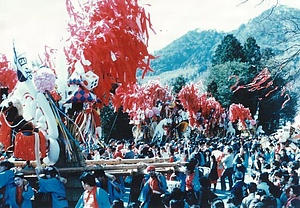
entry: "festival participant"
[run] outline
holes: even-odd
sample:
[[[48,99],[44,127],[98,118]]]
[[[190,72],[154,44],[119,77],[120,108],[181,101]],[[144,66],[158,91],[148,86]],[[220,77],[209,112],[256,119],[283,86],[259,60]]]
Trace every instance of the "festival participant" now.
[[[174,188],[172,192],[170,193],[168,206],[166,207],[171,208],[187,208],[190,206],[185,202],[184,197],[184,193],[178,188]]]
[[[39,188],[38,192],[43,193],[51,193],[52,205],[53,208],[66,208],[68,207],[68,203],[66,197],[66,193],[64,183],[67,183],[66,179],[60,176],[58,171],[56,167],[52,166],[48,166],[44,169],[43,173],[46,175],[42,178],[38,169],[36,169],[37,176],[39,183]]]
[[[113,157],[115,158],[113,159],[119,158],[123,159],[124,157],[124,155],[122,151],[123,151],[123,145],[122,144],[118,144],[115,152],[114,153]]]
[[[195,205],[199,205],[201,199],[200,196],[200,191],[201,187],[199,175],[198,162],[196,159],[192,158],[186,165],[186,177],[185,181],[186,199],[187,202],[190,206]]]
[[[138,200],[139,196],[141,192],[142,183],[144,178],[144,172],[145,166],[143,165],[138,165],[137,168],[137,172],[133,171],[131,174],[132,179],[130,185],[129,183],[130,187],[129,204],[140,204],[140,202]]]
[[[141,201],[141,206],[139,207],[146,208],[150,208],[154,207],[159,208],[164,208],[164,205],[162,200],[161,195],[166,193],[167,188],[167,184],[166,179],[161,173],[156,172],[155,167],[153,166],[148,166],[146,170],[149,174],[149,178],[144,185],[140,195],[139,198],[140,203]]]
[[[0,207],[6,207],[4,206],[8,205],[9,199],[9,191],[12,187],[16,186],[14,184],[14,171],[11,169],[15,166],[14,165],[13,163],[6,160],[4,160],[0,162]]]
[[[14,177],[14,182],[16,186],[10,189],[9,192],[9,200],[8,204],[9,204],[11,208],[30,208],[32,207],[32,203],[31,199],[34,195],[34,193],[33,189],[30,185],[28,181],[24,178],[24,174],[20,172],[18,173],[16,173]]]
[[[95,177],[91,172],[84,172],[79,178],[82,184],[84,191],[80,198],[79,199],[75,207],[76,208],[82,208],[86,207],[95,208],[101,207],[99,208],[110,208],[111,204],[110,205],[109,198],[107,192],[103,189],[99,187],[96,186],[96,182]]]
[[[94,175],[96,179],[96,185],[104,190],[108,193],[110,203],[111,203],[112,205],[113,201],[117,200],[122,201],[123,199],[124,187],[117,181],[115,176],[107,173],[102,169],[94,171]]]
[[[229,184],[229,189],[230,191],[233,185],[233,177],[232,179],[233,171],[233,161],[234,157],[232,153],[233,153],[233,149],[229,146],[228,145],[225,149],[225,155],[222,159],[221,162],[224,168],[224,171],[222,172],[221,179],[221,190],[226,190],[226,188],[225,179],[228,178]]]

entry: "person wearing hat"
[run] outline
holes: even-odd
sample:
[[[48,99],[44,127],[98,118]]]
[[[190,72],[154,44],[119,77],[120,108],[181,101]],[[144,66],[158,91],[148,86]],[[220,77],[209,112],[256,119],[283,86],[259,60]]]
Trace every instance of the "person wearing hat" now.
[[[14,172],[12,169],[14,166],[15,165],[11,162],[7,160],[4,160],[0,162],[0,207],[3,207],[7,205],[9,197],[9,191],[12,187],[16,186],[14,184]]]
[[[247,189],[247,184],[243,181],[243,177],[244,177],[242,172],[240,171],[236,171],[234,175],[236,181],[232,188],[231,193],[232,199],[233,197],[233,202],[235,206],[240,206],[242,202],[243,198],[246,198],[244,197],[248,196]]]
[[[160,173],[156,172],[155,166],[148,166],[147,169],[146,169],[150,177],[149,178],[144,185],[141,192],[139,198],[140,203],[141,201],[141,206],[139,207],[146,208],[150,208],[154,207],[159,208],[164,208],[164,205],[162,199],[162,194],[165,194],[167,190],[167,185],[166,178]]]
[[[109,199],[108,193],[103,189],[99,187],[97,187],[95,177],[93,173],[89,172],[83,172],[79,179],[80,179],[82,185],[84,190],[83,194],[82,194],[77,203],[75,207],[76,208],[81,208],[88,207],[95,208],[97,207],[110,208],[111,206]]]
[[[39,183],[39,188],[38,192],[43,193],[51,193],[52,205],[53,208],[66,208],[68,207],[68,203],[66,197],[66,192],[64,184],[67,182],[66,179],[60,176],[57,168],[53,166],[47,166],[44,170],[44,177],[41,177],[40,173],[38,169],[36,169],[37,176]]]
[[[20,172],[18,173],[16,173],[14,177],[14,182],[16,186],[10,189],[9,192],[9,200],[8,204],[9,204],[11,208],[32,208],[32,203],[31,199],[34,195],[34,192],[28,181],[24,178],[24,174]]]

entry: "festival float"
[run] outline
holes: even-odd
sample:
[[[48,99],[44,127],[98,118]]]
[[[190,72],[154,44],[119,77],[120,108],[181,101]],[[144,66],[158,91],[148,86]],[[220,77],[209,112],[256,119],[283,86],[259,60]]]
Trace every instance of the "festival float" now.
[[[150,60],[155,58],[147,51],[148,39],[148,28],[152,29],[149,15],[143,7],[139,6],[137,1],[119,0],[88,1],[79,5],[73,5],[72,1],[66,0],[66,9],[69,15],[68,29],[70,36],[66,42],[64,49],[67,65],[65,69],[57,68],[51,60],[53,54],[48,52],[55,49],[45,46],[45,58],[40,66],[34,68],[26,56],[26,51],[21,51],[16,42],[14,46],[14,65],[8,62],[5,56],[1,56],[1,93],[2,97],[1,110],[1,141],[7,150],[12,149],[21,161],[15,161],[15,165],[23,165],[22,162],[28,161],[36,167],[40,169],[47,165],[54,165],[59,168],[62,176],[68,175],[67,189],[74,189],[68,196],[68,201],[73,202],[77,200],[82,190],[77,178],[81,172],[95,167],[88,167],[82,155],[80,144],[84,144],[88,147],[101,141],[101,122],[98,110],[111,102],[112,95],[111,90],[114,85],[126,85],[135,83],[137,70],[142,70],[144,77],[150,70]],[[66,82],[67,87],[76,86],[73,94],[65,100],[66,95],[58,90],[56,85],[58,78],[56,70],[65,70],[69,78]],[[24,170],[28,174],[32,174],[33,170]],[[110,169],[108,164],[105,169]],[[113,169],[119,169],[114,165]],[[77,73],[79,67],[81,72]]]

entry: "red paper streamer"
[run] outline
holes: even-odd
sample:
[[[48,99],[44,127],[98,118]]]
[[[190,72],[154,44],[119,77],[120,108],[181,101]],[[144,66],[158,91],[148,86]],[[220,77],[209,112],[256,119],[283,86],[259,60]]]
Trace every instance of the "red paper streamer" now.
[[[234,103],[230,105],[229,110],[229,120],[232,122],[240,121],[243,127],[246,127],[246,125],[245,121],[248,120],[252,120],[251,113],[249,109],[250,108],[246,108],[241,104],[236,104]]]
[[[172,96],[168,87],[164,87],[155,82],[151,82],[146,85],[142,86],[135,84],[121,85],[116,89],[115,93],[112,97],[112,101],[116,111],[122,105],[124,112],[128,112],[131,119],[133,120],[137,119],[138,111],[140,111],[144,113],[147,109],[151,109],[156,106],[157,101],[161,101],[163,103],[174,100],[173,96]]]
[[[189,119],[191,126],[197,126],[195,127],[203,126],[214,123],[217,124],[220,122],[222,113],[224,113],[224,110],[220,103],[217,101],[212,97],[207,95],[207,93],[203,93],[203,94],[199,96],[199,94],[198,89],[194,86],[196,85],[191,84],[191,85],[184,86],[181,90],[178,95],[178,97],[182,105],[188,112],[190,116]],[[210,125],[207,125],[207,128],[210,128]],[[210,129],[205,129],[208,130]]]
[[[147,51],[148,40],[149,36],[148,31],[148,27],[152,29],[150,18],[143,8],[138,5],[137,0],[107,0],[89,1],[80,7],[81,11],[76,12],[71,0],[66,1],[67,10],[71,19],[68,25],[71,36],[69,40],[69,46],[64,49],[67,60],[70,66],[69,72],[74,72],[74,67],[76,62],[80,61],[84,68],[85,72],[91,70],[100,77],[98,87],[94,89],[95,94],[103,103],[107,105],[111,96],[110,91],[113,84],[119,83],[125,86],[136,81],[137,68],[143,71],[143,76],[148,72],[153,70],[150,67],[150,60],[155,58]],[[87,60],[91,63],[87,65],[85,60]]]
[[[7,59],[6,55],[2,54],[0,54],[0,87],[3,88],[8,88],[8,92],[10,93],[14,88],[18,80],[17,77],[16,71],[12,68],[10,63]]]

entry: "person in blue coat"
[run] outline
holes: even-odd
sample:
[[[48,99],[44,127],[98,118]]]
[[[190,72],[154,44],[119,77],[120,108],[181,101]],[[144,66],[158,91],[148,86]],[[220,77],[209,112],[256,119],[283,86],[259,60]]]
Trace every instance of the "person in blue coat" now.
[[[81,181],[84,191],[83,193],[79,199],[75,207],[76,208],[82,208],[86,207],[95,208],[110,208],[111,206],[107,192],[103,189],[99,187],[96,186],[96,182],[94,174],[90,172],[83,172],[79,179]]]
[[[150,208],[154,207],[159,208],[163,208],[165,207],[161,197],[162,195],[167,193],[167,184],[166,179],[162,174],[155,171],[155,167],[153,166],[148,166],[146,170],[149,174],[149,178],[144,185],[141,192],[139,198],[140,203],[141,201],[141,206],[139,207],[146,208]]]
[[[34,195],[34,193],[33,189],[30,185],[28,181],[24,178],[24,174],[20,172],[18,173],[16,173],[14,177],[14,182],[16,186],[10,189],[9,192],[9,199],[8,204],[9,204],[11,208],[32,208],[32,203],[31,199]]]
[[[4,206],[8,205],[9,197],[9,190],[15,186],[14,181],[14,171],[11,169],[15,166],[14,165],[13,163],[6,160],[0,162],[0,207],[4,207]]]
[[[108,194],[111,205],[115,200],[119,201],[120,204],[123,203],[123,196],[125,191],[124,188],[117,178],[115,176],[105,172],[103,169],[98,170],[94,171],[94,175],[96,179],[96,185],[101,188],[105,190]]]
[[[68,207],[68,203],[66,197],[66,192],[64,184],[64,183],[68,182],[64,178],[60,176],[58,171],[56,167],[52,166],[47,166],[44,170],[45,177],[41,177],[38,171],[37,173],[37,177],[39,181],[39,192],[42,193],[51,193],[52,205],[53,208],[66,208]]]

